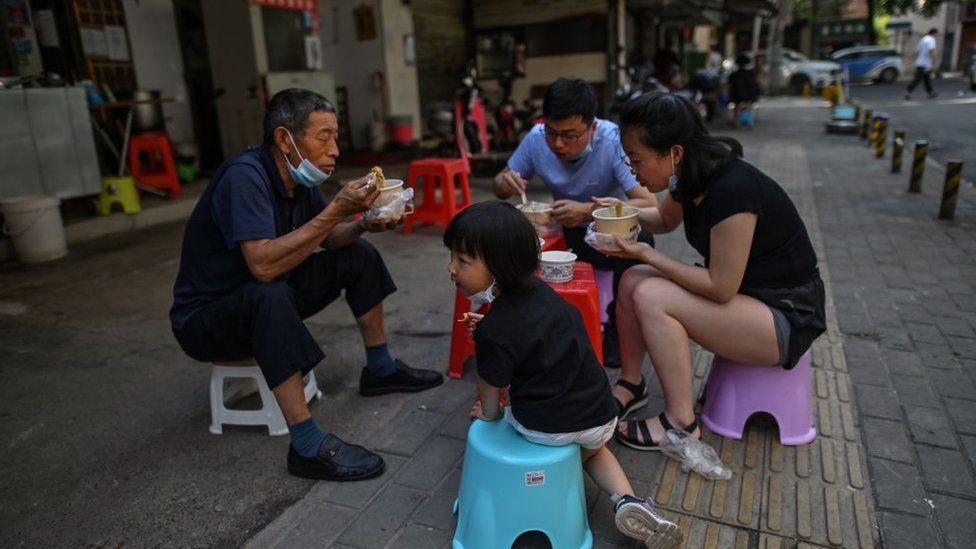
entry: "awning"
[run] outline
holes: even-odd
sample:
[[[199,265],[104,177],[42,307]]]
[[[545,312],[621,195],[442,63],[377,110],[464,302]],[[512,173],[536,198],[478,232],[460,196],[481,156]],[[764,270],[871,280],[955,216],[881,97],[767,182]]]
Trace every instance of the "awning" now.
[[[776,4],[770,0],[627,0],[627,10],[653,16],[663,21],[687,24],[710,24],[719,25],[725,18],[752,18],[757,15],[766,18],[774,16],[777,12]]]

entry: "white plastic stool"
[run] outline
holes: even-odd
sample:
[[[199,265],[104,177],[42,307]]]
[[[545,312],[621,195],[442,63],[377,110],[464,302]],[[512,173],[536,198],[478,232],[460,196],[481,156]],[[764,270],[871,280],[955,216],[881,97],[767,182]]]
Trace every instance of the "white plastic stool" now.
[[[282,413],[256,362],[252,359],[240,361],[213,363],[210,381],[210,397],[212,420],[209,430],[214,434],[222,434],[222,425],[267,425],[270,436],[278,436],[288,434],[288,428]],[[255,392],[259,393],[262,404],[261,408],[254,410],[227,409],[226,404],[227,400]],[[313,369],[306,374],[304,391],[306,402],[310,402],[314,398],[321,398],[322,393],[318,388]],[[224,384],[225,379],[237,379],[236,383],[232,381],[225,395]]]

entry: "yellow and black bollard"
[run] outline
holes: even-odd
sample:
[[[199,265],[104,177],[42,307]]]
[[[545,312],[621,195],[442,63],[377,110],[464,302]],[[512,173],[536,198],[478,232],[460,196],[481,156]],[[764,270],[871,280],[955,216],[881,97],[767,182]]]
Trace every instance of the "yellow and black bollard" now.
[[[872,109],[863,109],[863,118],[860,135],[860,139],[866,139],[868,136],[870,126],[870,122],[872,115]]]
[[[945,181],[938,218],[944,220],[953,220],[954,214],[957,201],[962,170],[962,162],[957,160],[949,160],[947,164]]]
[[[891,173],[901,173],[903,150],[905,139],[905,130],[896,130],[894,133],[892,154]]]
[[[875,158],[883,158],[886,151],[886,147],[889,116],[885,113],[881,113],[879,116],[879,122],[877,134],[875,140]]]
[[[915,142],[914,156],[912,166],[912,170],[908,192],[916,194],[921,193],[921,186],[924,173],[927,152],[928,150],[928,142],[924,140],[919,140]]]
[[[878,136],[880,132],[881,120],[880,114],[875,114],[872,116],[871,123],[867,145],[869,149],[876,149],[876,143]]]

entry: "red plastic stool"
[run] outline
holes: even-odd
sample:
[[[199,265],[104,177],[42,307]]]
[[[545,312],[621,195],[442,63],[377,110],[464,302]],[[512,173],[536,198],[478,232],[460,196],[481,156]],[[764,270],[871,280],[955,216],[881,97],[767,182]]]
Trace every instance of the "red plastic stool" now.
[[[592,265],[577,261],[574,267],[574,279],[566,283],[550,283],[551,287],[562,297],[580,311],[589,338],[599,361],[603,362],[602,337],[599,306],[599,292]],[[452,378],[462,378],[466,358],[474,354],[474,341],[467,333],[464,323],[456,321],[465,313],[470,311],[470,301],[458,290],[455,299],[448,374]],[[490,310],[490,306],[484,306],[476,312],[483,314]]]
[[[589,338],[597,358],[602,364],[603,360],[602,337],[602,328],[599,304],[599,291],[593,268],[590,264],[577,260],[574,265],[573,279],[569,282],[563,283],[550,283],[551,287],[564,299],[576,307],[580,312]]]
[[[410,162],[406,184],[417,192],[418,178],[423,181],[422,201],[416,206],[412,215],[406,217],[403,233],[407,235],[412,233],[414,223],[432,223],[446,227],[455,214],[471,204],[471,198],[468,177],[469,169],[464,158],[428,158]],[[458,203],[456,193],[456,179],[461,191],[461,199]],[[437,190],[439,186],[442,198],[437,201]]]
[[[548,251],[552,250],[559,251],[567,251],[567,245],[563,233],[558,233],[547,237],[543,237],[544,242],[541,251]]]
[[[130,138],[129,149],[129,168],[134,179],[140,184],[147,187],[168,190],[172,198],[178,198],[182,192],[175,165],[173,149],[168,135],[164,132],[147,132],[134,135]]]
[[[450,377],[459,379],[463,376],[464,364],[467,357],[474,355],[474,341],[468,334],[464,322],[457,322],[463,314],[470,311],[471,302],[457,289],[455,300],[452,332],[448,373]],[[483,314],[489,310],[490,305],[484,305],[477,312]]]

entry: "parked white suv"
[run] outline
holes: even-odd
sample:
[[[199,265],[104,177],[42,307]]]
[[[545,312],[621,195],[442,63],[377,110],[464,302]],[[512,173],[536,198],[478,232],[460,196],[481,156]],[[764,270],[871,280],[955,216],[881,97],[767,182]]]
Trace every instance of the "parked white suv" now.
[[[800,53],[788,48],[781,48],[782,57],[780,67],[783,82],[787,84],[791,92],[799,94],[805,85],[809,84],[812,89],[818,89],[830,83],[841,71],[841,66],[837,63],[832,61],[812,60]],[[743,52],[763,67],[764,77],[767,77],[768,65],[766,58],[767,50],[761,50],[755,55],[751,52]],[[727,73],[734,64],[734,60],[729,59],[723,65]]]

